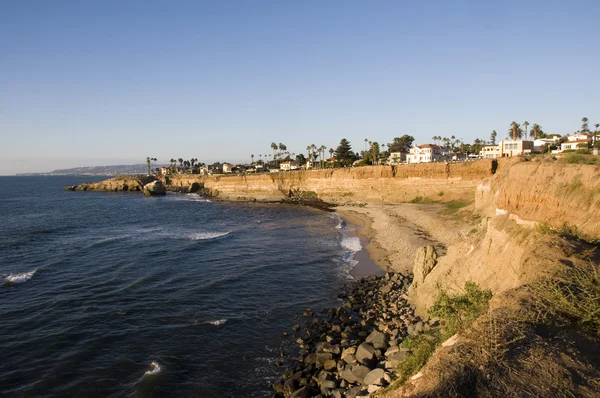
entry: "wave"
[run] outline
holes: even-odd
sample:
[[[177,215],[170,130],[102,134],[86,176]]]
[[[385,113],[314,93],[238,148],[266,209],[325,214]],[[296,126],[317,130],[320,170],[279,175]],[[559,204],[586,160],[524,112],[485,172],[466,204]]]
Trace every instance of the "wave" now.
[[[152,369],[148,371],[145,372],[144,375],[155,375],[161,372],[162,368],[161,367],[156,361],[152,361],[150,365]]]
[[[169,195],[170,198],[177,201],[184,201],[203,202],[212,202],[209,199],[202,197],[197,194],[193,193],[186,193],[188,194],[183,194]]]
[[[360,251],[362,248],[359,237],[352,237],[344,236],[341,241],[340,243],[344,249],[345,249],[354,253]]]
[[[7,283],[12,284],[24,283],[31,279],[37,271],[37,269],[32,271],[23,273],[13,274],[9,274],[5,279]]]
[[[219,238],[227,236],[232,232],[230,231],[222,233],[216,232],[207,232],[193,233],[188,237],[192,240],[206,240]]]
[[[217,320],[212,320],[206,321],[203,323],[212,325],[216,326],[219,326],[227,322],[227,319],[221,319]]]
[[[332,213],[331,218],[337,221],[338,221],[338,223],[335,228],[337,229],[341,229],[346,225],[343,219],[336,213]]]

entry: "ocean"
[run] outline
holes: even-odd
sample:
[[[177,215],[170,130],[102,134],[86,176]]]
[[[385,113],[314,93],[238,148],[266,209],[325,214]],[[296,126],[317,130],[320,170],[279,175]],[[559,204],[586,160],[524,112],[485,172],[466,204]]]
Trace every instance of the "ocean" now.
[[[290,330],[307,306],[316,311],[340,305],[339,288],[350,279],[349,270],[355,265],[354,254],[362,248],[358,237],[354,237],[336,214],[292,205],[213,202],[193,194],[169,194],[164,197],[148,197],[134,193],[67,192],[62,187],[102,178],[66,177],[0,177],[0,397],[261,397],[270,395],[268,384],[280,380],[280,372],[275,366],[283,339],[281,332]]]

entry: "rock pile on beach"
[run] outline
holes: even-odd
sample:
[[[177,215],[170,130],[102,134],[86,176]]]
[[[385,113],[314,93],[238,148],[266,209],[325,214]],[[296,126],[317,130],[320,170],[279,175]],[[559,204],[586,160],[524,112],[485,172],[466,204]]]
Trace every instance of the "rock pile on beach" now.
[[[282,382],[273,385],[274,397],[325,397],[346,398],[363,397],[388,385],[394,377],[393,371],[410,350],[399,346],[406,336],[417,334],[430,328],[429,323],[421,321],[415,314],[406,300],[406,292],[411,282],[411,278],[398,273],[387,273],[381,277],[369,277],[351,283],[340,296],[344,301],[343,307],[326,309],[319,316],[309,308],[305,309],[303,323],[294,325],[289,336],[293,338],[298,349],[296,358],[287,358],[277,366],[285,366]]]

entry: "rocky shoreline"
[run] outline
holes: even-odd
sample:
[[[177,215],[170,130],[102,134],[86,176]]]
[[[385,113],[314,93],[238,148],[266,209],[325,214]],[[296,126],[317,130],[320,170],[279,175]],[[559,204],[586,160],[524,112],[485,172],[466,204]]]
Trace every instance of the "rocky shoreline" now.
[[[283,359],[276,364],[283,367],[282,381],[273,385],[273,398],[290,397],[326,397],[345,398],[364,397],[390,384],[395,377],[394,370],[403,359],[410,353],[409,349],[399,346],[408,335],[415,335],[438,325],[436,320],[424,321],[415,315],[407,300],[406,292],[412,281],[411,277],[396,273],[387,273],[380,277],[372,276],[353,282],[344,289],[340,296],[344,301],[344,306],[326,309],[319,314],[308,308],[303,312],[303,322],[292,327],[293,333],[283,332],[285,337],[293,341],[293,354],[282,351]]]

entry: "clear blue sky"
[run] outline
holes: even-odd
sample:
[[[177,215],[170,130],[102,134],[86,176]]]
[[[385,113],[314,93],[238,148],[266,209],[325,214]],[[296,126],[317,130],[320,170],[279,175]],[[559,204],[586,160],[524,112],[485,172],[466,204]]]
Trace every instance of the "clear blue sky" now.
[[[147,155],[167,162],[171,157],[198,158],[202,161],[249,161],[251,155],[270,153],[270,142],[284,142],[292,152],[300,153],[309,144],[336,146],[342,137],[350,140],[355,150],[363,149],[365,139],[386,143],[403,134],[412,134],[418,143],[428,142],[433,135],[456,136],[470,142],[475,138],[487,139],[494,128],[503,139],[512,120],[541,124],[545,132],[563,134],[578,130],[582,116],[588,116],[592,125],[600,121],[600,2],[596,1],[297,1],[110,1],[56,1],[0,0],[0,174],[89,165],[143,163]]]

